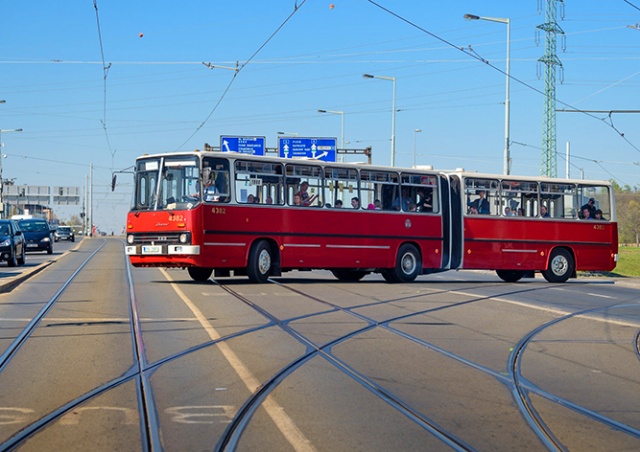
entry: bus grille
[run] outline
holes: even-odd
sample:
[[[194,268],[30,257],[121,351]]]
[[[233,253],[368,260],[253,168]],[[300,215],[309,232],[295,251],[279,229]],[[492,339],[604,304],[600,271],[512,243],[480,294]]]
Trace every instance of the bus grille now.
[[[177,232],[173,233],[169,232],[170,233],[141,233],[133,234],[134,238],[132,245],[159,245],[180,244],[179,237],[181,233]]]

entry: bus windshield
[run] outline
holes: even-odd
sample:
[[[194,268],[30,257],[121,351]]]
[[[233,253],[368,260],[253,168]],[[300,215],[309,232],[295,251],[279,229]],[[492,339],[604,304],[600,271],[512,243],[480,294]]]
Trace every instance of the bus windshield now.
[[[191,155],[175,155],[168,157],[156,157],[142,158],[137,161],[134,197],[132,210],[189,209],[199,203],[200,180],[199,157]]]

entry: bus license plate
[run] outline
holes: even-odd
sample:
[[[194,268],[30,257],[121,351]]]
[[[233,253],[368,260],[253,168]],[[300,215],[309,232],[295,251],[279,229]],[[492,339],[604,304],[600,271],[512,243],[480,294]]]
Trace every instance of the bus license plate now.
[[[161,254],[162,250],[161,246],[158,246],[153,245],[149,246],[143,246],[142,249],[142,254]]]

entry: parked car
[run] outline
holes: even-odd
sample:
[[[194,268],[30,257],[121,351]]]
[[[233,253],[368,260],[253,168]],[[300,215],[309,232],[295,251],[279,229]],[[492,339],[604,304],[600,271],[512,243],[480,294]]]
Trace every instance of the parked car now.
[[[23,233],[26,245],[26,251],[45,251],[49,254],[53,254],[53,236],[48,223],[46,220],[38,218],[31,219],[24,219],[19,221],[18,224]]]
[[[70,226],[58,226],[58,227],[54,233],[54,241],[65,240],[70,240],[68,241],[74,242],[75,240],[75,236],[74,232]]]
[[[0,259],[6,261],[11,268],[17,265],[23,265],[25,262],[25,245],[23,233],[17,223],[13,220],[0,220]]]

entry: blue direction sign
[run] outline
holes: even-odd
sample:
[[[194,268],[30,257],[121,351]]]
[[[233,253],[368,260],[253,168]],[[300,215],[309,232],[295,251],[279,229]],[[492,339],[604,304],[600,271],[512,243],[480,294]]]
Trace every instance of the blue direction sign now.
[[[279,137],[278,142],[279,156],[286,158],[311,158],[331,162],[336,162],[337,148],[337,138],[326,138],[286,137]]]
[[[220,136],[220,148],[222,152],[236,152],[253,155],[258,155],[265,156],[266,142],[265,137],[228,136]]]

